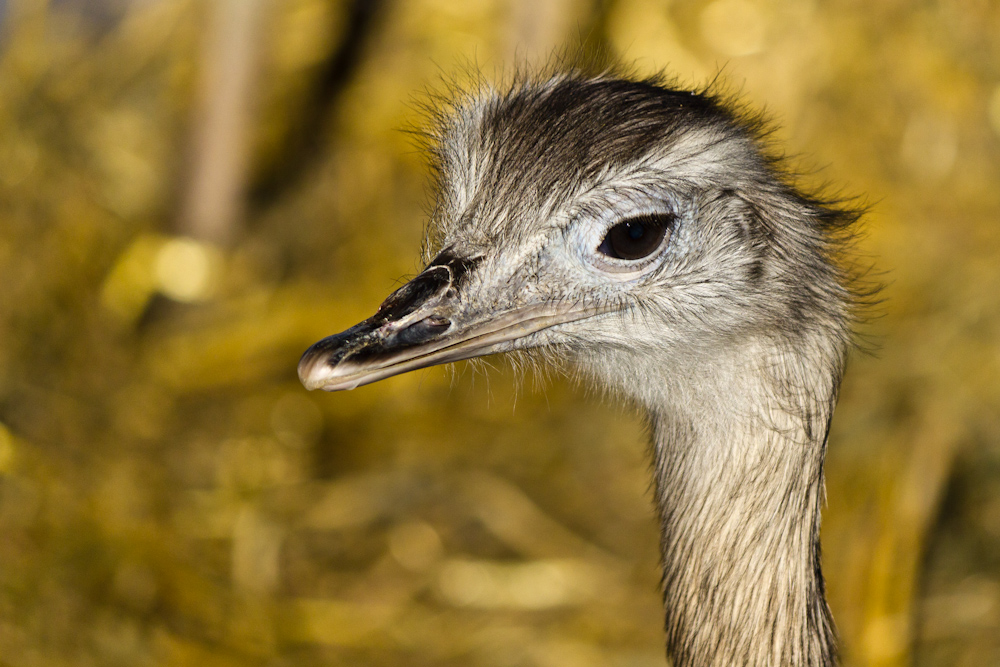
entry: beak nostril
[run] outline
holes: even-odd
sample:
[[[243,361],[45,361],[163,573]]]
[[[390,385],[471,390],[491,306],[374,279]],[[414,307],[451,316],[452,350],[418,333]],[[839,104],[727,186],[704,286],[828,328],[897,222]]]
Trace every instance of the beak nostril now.
[[[412,324],[396,334],[396,342],[407,345],[424,343],[444,333],[450,328],[452,324],[451,320],[439,315],[431,315]]]

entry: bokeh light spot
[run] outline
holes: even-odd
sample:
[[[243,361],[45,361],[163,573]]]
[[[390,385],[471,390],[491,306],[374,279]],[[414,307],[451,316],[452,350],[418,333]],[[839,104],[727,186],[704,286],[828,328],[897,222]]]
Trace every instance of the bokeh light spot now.
[[[122,321],[129,322],[139,317],[146,307],[156,288],[150,267],[155,264],[157,254],[162,245],[162,237],[151,235],[139,235],[118,258],[102,285],[101,300],[102,304]]]
[[[412,522],[400,525],[394,528],[389,536],[389,543],[390,553],[404,568],[416,572],[424,571],[428,569],[442,557],[444,553],[443,545],[437,532],[432,526],[423,522]]]
[[[569,559],[556,559],[511,563],[455,559],[446,563],[439,574],[439,591],[449,603],[462,607],[524,609],[544,609],[577,604],[595,597],[599,575],[589,564]]]
[[[210,246],[188,238],[175,238],[164,243],[157,254],[154,269],[158,288],[166,296],[179,302],[193,302],[203,300],[212,294],[214,283],[216,258]]]

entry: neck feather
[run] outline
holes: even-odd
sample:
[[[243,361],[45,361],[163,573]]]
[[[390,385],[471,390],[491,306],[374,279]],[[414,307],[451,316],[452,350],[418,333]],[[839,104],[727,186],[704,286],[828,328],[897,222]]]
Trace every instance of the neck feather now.
[[[668,650],[676,667],[793,665],[828,666],[836,664],[835,634],[825,598],[819,547],[820,511],[824,499],[823,468],[827,434],[843,365],[843,346],[834,343],[788,346],[757,341],[691,365],[684,373],[664,372],[662,399],[649,406],[652,421],[657,504],[662,524],[663,585]]]

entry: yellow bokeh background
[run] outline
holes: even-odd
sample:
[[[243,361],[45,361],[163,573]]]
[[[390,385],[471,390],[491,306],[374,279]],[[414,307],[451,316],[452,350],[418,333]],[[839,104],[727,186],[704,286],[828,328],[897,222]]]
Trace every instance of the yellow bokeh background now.
[[[566,52],[627,64],[639,75],[665,71],[681,86],[716,85],[775,120],[775,139],[808,187],[833,189],[868,206],[854,253],[884,288],[860,329],[862,348],[852,356],[831,436],[822,547],[828,586],[846,665],[983,665],[1000,663],[1000,7],[990,0],[834,2],[783,0],[11,0],[0,2],[0,665],[276,665],[663,666],[657,540],[642,419],[555,377],[519,377],[500,359],[490,371],[428,369],[340,395],[309,395],[297,382],[294,365],[307,345],[366,317],[389,291],[419,270],[428,169],[409,129],[422,126],[424,102],[481,72],[493,81]]]

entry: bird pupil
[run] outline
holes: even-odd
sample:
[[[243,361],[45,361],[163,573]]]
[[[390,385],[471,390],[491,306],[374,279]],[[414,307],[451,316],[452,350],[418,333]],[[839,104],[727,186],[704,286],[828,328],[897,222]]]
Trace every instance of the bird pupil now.
[[[650,255],[659,248],[673,221],[672,215],[645,215],[626,220],[612,227],[607,234],[598,248],[599,252],[616,259],[633,260],[641,259]]]

